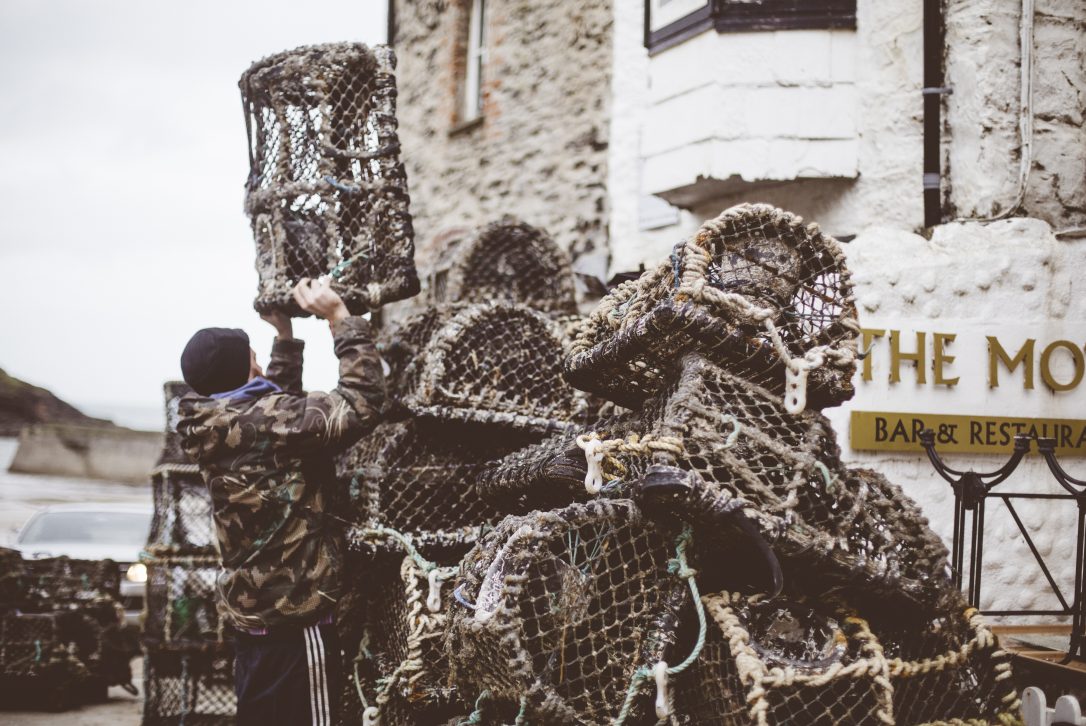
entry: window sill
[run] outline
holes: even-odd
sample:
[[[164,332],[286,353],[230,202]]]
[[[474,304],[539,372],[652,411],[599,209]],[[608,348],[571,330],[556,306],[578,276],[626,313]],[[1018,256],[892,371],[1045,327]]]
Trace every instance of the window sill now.
[[[481,114],[473,118],[458,122],[449,129],[448,136],[452,137],[466,134],[473,129],[482,125],[485,117]]]

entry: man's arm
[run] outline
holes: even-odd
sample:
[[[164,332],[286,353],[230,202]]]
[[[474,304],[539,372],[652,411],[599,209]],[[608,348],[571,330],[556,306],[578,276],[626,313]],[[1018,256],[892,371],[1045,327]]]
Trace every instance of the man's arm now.
[[[304,341],[293,338],[292,319],[281,311],[276,310],[261,314],[261,318],[273,326],[277,334],[273,342],[270,361],[264,376],[286,392],[299,394],[303,392],[302,385],[302,374]]]
[[[276,411],[274,415],[278,420],[271,429],[290,454],[303,455],[324,448],[349,444],[376,425],[385,396],[385,386],[381,362],[375,346],[369,322],[362,317],[350,315],[339,296],[325,284],[303,281],[294,289],[295,298],[303,309],[328,320],[333,333],[334,349],[340,363],[338,384],[331,392],[312,392],[296,401],[285,400],[284,405],[294,411]]]

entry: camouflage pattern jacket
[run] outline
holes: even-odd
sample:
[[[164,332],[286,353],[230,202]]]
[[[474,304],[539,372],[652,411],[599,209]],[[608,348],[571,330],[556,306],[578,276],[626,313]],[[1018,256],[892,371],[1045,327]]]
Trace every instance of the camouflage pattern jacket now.
[[[303,342],[298,340],[276,341],[265,376],[284,390],[247,401],[219,400],[190,394],[180,399],[178,429],[185,452],[199,465],[211,496],[222,568],[217,584],[220,604],[228,623],[247,630],[288,624],[309,625],[331,611],[341,592],[343,546],[342,531],[333,515],[345,496],[336,485],[333,455],[373,428],[384,399],[382,365],[374,346],[369,323],[361,317],[349,317],[334,328],[334,344],[340,367],[338,387],[328,393],[304,393],[301,388]]]

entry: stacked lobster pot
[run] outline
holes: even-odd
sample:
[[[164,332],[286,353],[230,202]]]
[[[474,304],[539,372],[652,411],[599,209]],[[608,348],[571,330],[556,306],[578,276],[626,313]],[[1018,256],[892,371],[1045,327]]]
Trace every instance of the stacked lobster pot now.
[[[462,556],[505,512],[482,498],[474,485],[485,465],[566,429],[589,414],[588,398],[565,383],[560,373],[569,346],[558,318],[574,311],[572,275],[567,257],[544,232],[508,217],[453,239],[429,280],[429,307],[383,336],[379,346],[390,371],[386,377],[390,402],[385,422],[356,445],[341,462],[344,477],[349,477],[355,526],[348,537],[361,573],[356,596],[348,598],[339,619],[347,645],[362,644],[348,666],[348,720],[352,709],[371,723],[394,724],[435,723],[470,711],[447,682],[448,667],[442,646],[446,606],[453,589],[445,585]]]
[[[0,707],[62,710],[105,699],[109,685],[123,685],[132,690],[129,662],[132,653],[122,629],[124,613],[119,601],[120,573],[117,564],[110,560],[75,560],[64,557],[24,560],[16,550],[0,549],[4,575],[0,592]]]
[[[389,47],[343,43],[300,47],[255,62],[239,79],[249,143],[250,174],[246,186],[246,204],[256,244],[258,281],[257,311],[285,310],[296,316],[303,316],[290,292],[299,279],[331,276],[333,286],[353,313],[360,314],[418,293],[419,283],[414,264],[414,240],[405,170],[400,159],[396,112],[395,55]]]
[[[155,725],[232,723],[236,707],[233,684],[233,653],[218,612],[215,584],[219,567],[210,496],[197,466],[183,453],[176,428],[178,400],[190,390],[183,382],[170,382],[164,385],[167,421],[164,448],[152,473],[154,508],[151,531],[140,561],[148,568],[143,630],[145,693],[143,724]]]
[[[462,559],[446,614],[446,651],[452,680],[465,700],[475,700],[474,723],[870,724],[1013,723],[1018,707],[1007,659],[987,627],[950,583],[946,549],[910,499],[876,472],[843,467],[833,430],[820,410],[851,397],[858,325],[848,270],[838,243],[798,217],[766,205],[743,205],[725,211],[676,248],[668,262],[617,288],[579,326],[564,367],[567,381],[629,409],[612,417],[562,430],[485,468],[474,485],[485,502],[508,514]]]

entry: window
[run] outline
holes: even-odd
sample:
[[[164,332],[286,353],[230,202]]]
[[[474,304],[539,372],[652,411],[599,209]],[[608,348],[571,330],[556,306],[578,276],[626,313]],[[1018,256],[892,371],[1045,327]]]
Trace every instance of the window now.
[[[467,39],[460,114],[460,122],[468,122],[481,116],[483,99],[482,84],[486,55],[486,31],[485,0],[470,0],[470,13],[467,28]]]
[[[805,29],[855,28],[856,0],[762,0],[755,2],[748,0],[646,0],[644,43],[651,53],[663,50],[711,28],[719,32],[770,30]]]

